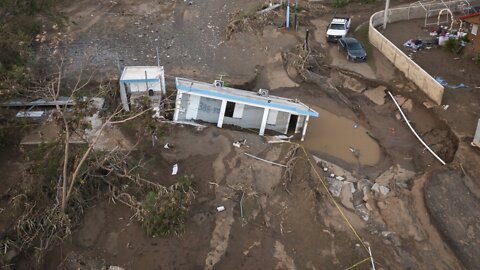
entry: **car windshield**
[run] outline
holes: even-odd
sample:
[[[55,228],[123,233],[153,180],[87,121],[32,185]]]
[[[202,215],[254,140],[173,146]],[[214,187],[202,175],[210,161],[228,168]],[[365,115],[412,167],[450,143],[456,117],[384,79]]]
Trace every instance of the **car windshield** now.
[[[330,27],[330,29],[337,30],[343,30],[345,29],[343,24],[331,24]]]
[[[350,50],[359,50],[363,49],[360,43],[356,42],[349,42],[348,41],[347,46]]]

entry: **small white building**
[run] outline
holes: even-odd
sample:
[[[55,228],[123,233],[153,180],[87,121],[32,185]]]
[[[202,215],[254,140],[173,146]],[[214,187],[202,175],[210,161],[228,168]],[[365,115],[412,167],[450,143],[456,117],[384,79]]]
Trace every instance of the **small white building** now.
[[[119,82],[120,84],[120,95],[124,110],[129,112],[131,104],[134,104],[134,100],[139,97],[147,96],[151,99],[153,107],[157,107],[160,105],[162,94],[166,93],[164,74],[164,68],[161,66],[126,66],[123,71]]]
[[[189,121],[202,121],[212,123],[216,123],[220,128],[225,124],[238,126],[244,128],[259,129],[259,135],[263,136],[266,130],[270,130],[285,134],[302,133],[302,141],[306,132],[309,117],[319,117],[318,113],[299,101],[269,95],[267,90],[261,89],[258,93],[254,92],[224,87],[222,81],[217,81],[213,84],[200,82],[181,78],[176,78],[176,84],[177,92],[174,121],[178,122]]]

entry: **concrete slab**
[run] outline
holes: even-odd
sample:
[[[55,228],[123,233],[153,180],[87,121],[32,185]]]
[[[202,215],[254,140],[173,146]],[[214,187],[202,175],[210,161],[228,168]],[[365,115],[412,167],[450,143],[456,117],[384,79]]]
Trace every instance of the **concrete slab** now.
[[[366,90],[363,94],[367,97],[373,102],[378,105],[382,105],[385,104],[385,93],[386,87],[384,86],[378,86],[378,87],[371,89]]]

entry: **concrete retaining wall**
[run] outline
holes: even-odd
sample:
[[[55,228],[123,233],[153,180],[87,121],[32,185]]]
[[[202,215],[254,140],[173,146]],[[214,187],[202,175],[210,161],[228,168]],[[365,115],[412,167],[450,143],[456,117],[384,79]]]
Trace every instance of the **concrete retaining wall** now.
[[[374,46],[392,62],[398,69],[404,73],[406,77],[413,81],[424,93],[436,103],[440,105],[443,97],[444,87],[440,84],[429,74],[413,61],[404,53],[377,30],[376,27],[383,25],[384,15],[384,11],[378,11],[370,17],[369,30],[369,41]],[[420,6],[408,6],[410,7],[394,8],[389,10],[388,19],[389,23],[405,20],[414,19],[425,18],[425,9]],[[455,5],[452,6],[452,11],[455,12]]]

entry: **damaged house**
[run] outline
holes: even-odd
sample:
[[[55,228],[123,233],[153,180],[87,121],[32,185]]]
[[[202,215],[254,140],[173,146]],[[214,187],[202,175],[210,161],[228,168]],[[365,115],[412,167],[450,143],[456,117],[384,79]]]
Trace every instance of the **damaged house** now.
[[[166,93],[164,74],[164,68],[161,66],[126,66],[123,71],[119,82],[120,84],[120,95],[124,110],[129,111],[131,105],[135,103],[135,99],[142,97],[149,96],[153,108],[159,107],[162,95]]]
[[[307,125],[310,117],[319,117],[318,113],[299,101],[269,95],[268,90],[260,89],[258,93],[254,92],[225,87],[222,81],[216,81],[212,84],[180,78],[176,78],[176,84],[177,92],[174,121],[178,122],[189,121],[201,121],[211,123],[216,123],[220,128],[224,125],[232,125],[244,128],[259,129],[259,135],[263,136],[266,130],[277,132],[283,134],[296,134],[301,133],[303,141],[307,129]]]

